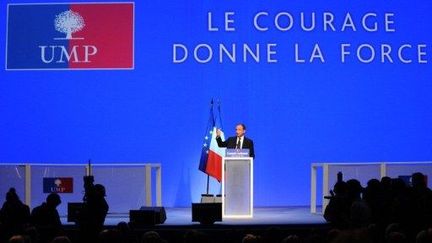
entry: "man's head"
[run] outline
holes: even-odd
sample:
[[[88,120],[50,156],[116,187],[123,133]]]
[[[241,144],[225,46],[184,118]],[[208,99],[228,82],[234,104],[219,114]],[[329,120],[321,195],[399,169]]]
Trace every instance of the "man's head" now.
[[[244,135],[246,131],[246,128],[244,124],[240,123],[236,125],[236,133],[237,137],[240,137]]]
[[[59,195],[55,193],[51,193],[47,196],[46,200],[47,204],[52,207],[55,208],[59,205],[61,204],[61,200]]]
[[[100,184],[96,184],[94,187],[95,193],[98,198],[102,198],[106,196],[106,191],[104,186]]]
[[[427,187],[425,178],[424,174],[420,173],[421,172],[417,172],[412,174],[412,183],[413,187],[418,188],[423,188]]]

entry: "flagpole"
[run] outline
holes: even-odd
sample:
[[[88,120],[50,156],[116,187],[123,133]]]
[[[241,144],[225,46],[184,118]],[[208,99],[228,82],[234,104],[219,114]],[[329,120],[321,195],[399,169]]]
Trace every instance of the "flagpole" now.
[[[218,106],[218,113],[219,121],[221,128],[222,132],[224,130],[222,122],[221,111],[220,105],[221,103],[219,99],[217,100]]]
[[[206,194],[209,194],[209,183],[210,177],[207,173],[207,183]]]
[[[207,196],[209,193],[209,185],[210,177],[208,173],[207,175],[207,179],[206,192]],[[211,109],[213,110],[213,103],[214,105],[213,100],[213,99],[212,97],[210,108]]]
[[[220,127],[221,127],[222,131],[224,130],[222,122],[221,111],[220,103],[221,104],[220,99],[219,98],[217,101],[217,103],[218,115]],[[220,188],[219,195],[222,196],[221,193],[222,195],[222,185],[223,181],[221,181],[220,186]],[[222,169],[224,169],[223,167]]]

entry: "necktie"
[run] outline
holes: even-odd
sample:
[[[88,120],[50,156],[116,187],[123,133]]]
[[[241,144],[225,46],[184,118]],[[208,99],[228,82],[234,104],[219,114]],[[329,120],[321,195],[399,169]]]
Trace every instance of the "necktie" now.
[[[240,149],[241,147],[241,139],[239,136],[238,141],[236,145],[236,149]]]

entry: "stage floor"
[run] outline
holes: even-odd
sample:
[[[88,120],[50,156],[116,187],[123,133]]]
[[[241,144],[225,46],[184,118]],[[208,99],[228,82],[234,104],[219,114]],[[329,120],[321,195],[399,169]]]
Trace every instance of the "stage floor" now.
[[[217,222],[214,224],[225,225],[308,225],[325,224],[322,214],[314,214],[310,213],[310,208],[305,206],[306,207],[282,207],[260,208],[254,208],[254,217],[251,219],[225,219],[221,222]],[[191,208],[166,208],[167,219],[163,226],[187,226],[200,224],[196,222],[192,222],[191,212]],[[115,225],[122,221],[129,222],[129,214],[109,214],[106,219],[105,224],[108,225]],[[66,218],[62,216],[62,222],[65,224],[71,224],[66,222]]]

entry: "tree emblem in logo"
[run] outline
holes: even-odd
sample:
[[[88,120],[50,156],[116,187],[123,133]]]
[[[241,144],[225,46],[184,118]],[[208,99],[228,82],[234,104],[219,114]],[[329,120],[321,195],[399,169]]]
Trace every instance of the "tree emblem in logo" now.
[[[56,179],[54,182],[54,183],[58,188],[62,183],[60,179]]]
[[[74,39],[84,39],[82,38],[74,38],[73,39],[72,34],[81,30],[85,27],[85,23],[83,17],[78,13],[71,10],[67,10],[67,11],[62,12],[56,16],[54,21],[55,29],[58,31],[66,34],[66,38],[54,38],[57,39],[65,39],[69,40]]]

